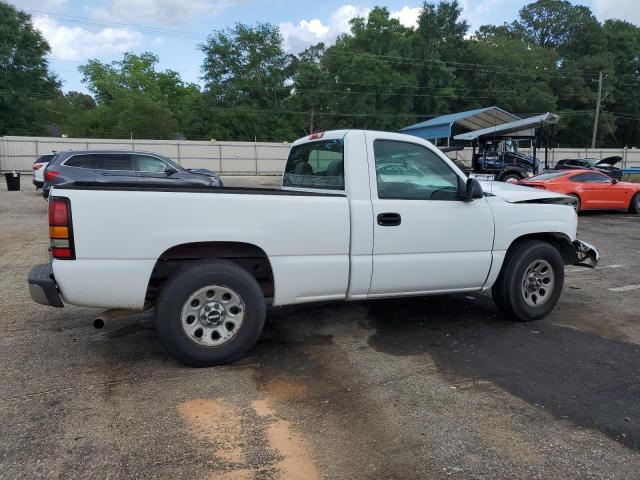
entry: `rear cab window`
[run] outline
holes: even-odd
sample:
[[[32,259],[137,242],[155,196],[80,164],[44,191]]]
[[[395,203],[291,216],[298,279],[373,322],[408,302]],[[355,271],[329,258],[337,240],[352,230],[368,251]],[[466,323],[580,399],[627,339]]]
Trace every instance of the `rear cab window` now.
[[[287,160],[283,177],[283,187],[307,188],[343,191],[345,187],[344,178],[344,144],[342,139],[326,139],[299,144],[292,147]]]

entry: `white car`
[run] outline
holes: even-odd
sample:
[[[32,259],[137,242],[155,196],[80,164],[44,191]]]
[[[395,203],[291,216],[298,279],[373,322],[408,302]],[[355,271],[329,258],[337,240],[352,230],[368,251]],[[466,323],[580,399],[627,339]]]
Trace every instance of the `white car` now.
[[[565,264],[596,265],[599,256],[595,248],[576,239],[577,217],[566,196],[543,190],[495,183],[482,188],[478,180],[468,179],[454,163],[427,141],[403,134],[356,130],[343,130],[310,135],[293,143],[284,172],[281,189],[169,187],[164,185],[65,184],[53,187],[48,200],[52,263],[34,267],[27,280],[34,301],[59,307],[66,303],[83,306],[141,310],[155,305],[156,332],[172,356],[192,366],[214,365],[237,359],[255,344],[264,324],[267,304],[276,306],[328,300],[352,300],[491,290],[498,308],[516,320],[526,321],[544,317],[553,309],[562,291]],[[388,165],[411,165],[407,168],[379,168]]]
[[[46,168],[49,163],[55,156],[55,154],[46,154],[39,157],[34,163],[32,167],[33,175],[32,181],[38,190],[43,187],[44,183],[44,172]]]

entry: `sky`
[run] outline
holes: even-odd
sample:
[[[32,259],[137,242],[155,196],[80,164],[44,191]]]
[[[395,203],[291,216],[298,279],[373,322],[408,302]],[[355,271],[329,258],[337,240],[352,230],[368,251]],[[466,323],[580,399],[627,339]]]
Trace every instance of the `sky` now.
[[[176,70],[185,81],[200,83],[203,54],[196,48],[213,31],[231,27],[237,22],[248,24],[267,22],[280,26],[286,51],[295,53],[321,41],[331,45],[337,35],[349,31],[349,20],[357,16],[366,16],[373,6],[386,6],[394,17],[407,26],[414,26],[422,0],[388,0],[384,1],[354,0],[294,1],[280,0],[79,0],[8,0],[32,15],[34,24],[43,34],[51,46],[50,65],[61,81],[63,90],[87,91],[77,67],[93,57],[105,63],[120,59],[125,51],[140,53],[147,51],[157,54],[160,60],[158,68]],[[501,24],[515,19],[520,8],[530,2],[513,0],[461,0],[463,18],[470,24],[470,34],[483,24]],[[640,0],[584,0],[571,3],[589,6],[600,21],[617,17],[640,25]]]

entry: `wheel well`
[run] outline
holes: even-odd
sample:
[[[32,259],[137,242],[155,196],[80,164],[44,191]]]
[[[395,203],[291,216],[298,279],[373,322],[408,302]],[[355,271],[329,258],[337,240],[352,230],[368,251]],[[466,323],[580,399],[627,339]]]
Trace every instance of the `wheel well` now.
[[[160,255],[153,269],[146,292],[146,301],[152,302],[160,291],[165,281],[177,272],[183,269],[194,261],[205,259],[223,259],[232,261],[240,266],[254,276],[258,282],[267,301],[273,300],[275,287],[272,269],[267,254],[259,247],[253,244],[238,242],[195,242],[173,246]]]
[[[529,240],[537,240],[547,242],[556,248],[560,254],[565,265],[570,265],[576,262],[576,254],[571,241],[565,234],[552,232],[543,232],[541,233],[537,233],[527,234],[517,238],[512,242],[507,251],[507,255],[518,245],[523,242]]]

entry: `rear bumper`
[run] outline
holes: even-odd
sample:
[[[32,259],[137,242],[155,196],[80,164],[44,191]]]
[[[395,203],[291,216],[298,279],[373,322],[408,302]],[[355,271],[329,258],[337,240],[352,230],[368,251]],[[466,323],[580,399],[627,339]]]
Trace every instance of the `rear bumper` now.
[[[44,184],[44,181],[42,181],[36,180],[35,177],[32,181],[33,184],[38,188],[42,188]]]
[[[41,304],[60,308],[64,307],[54,278],[51,264],[42,264],[33,267],[28,276],[28,283],[30,296],[34,302]]]
[[[599,253],[595,247],[585,242],[578,240],[574,240],[573,245],[576,256],[576,261],[572,264],[578,266],[583,266],[589,268],[595,268],[599,260]]]

